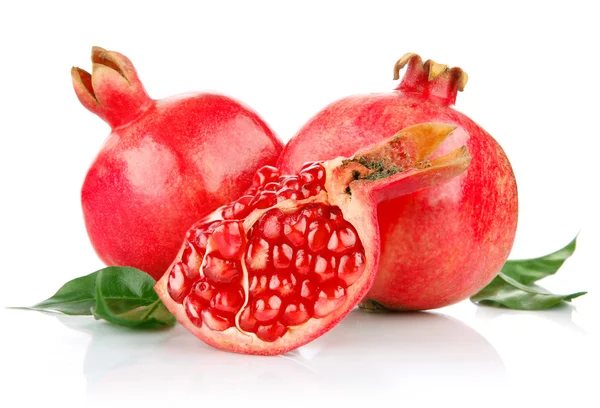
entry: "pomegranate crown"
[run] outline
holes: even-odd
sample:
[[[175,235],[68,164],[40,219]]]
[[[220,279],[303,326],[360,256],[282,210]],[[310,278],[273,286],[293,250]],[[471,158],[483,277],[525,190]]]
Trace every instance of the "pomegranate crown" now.
[[[103,47],[92,47],[91,59],[93,65],[91,74],[80,68],[72,66],[71,75],[75,92],[80,101],[86,108],[100,117],[113,128],[129,123],[146,111],[153,103],[139,79],[135,68],[129,59],[120,53],[103,49]]]
[[[430,59],[423,62],[420,56],[414,53],[406,53],[398,60],[394,66],[394,80],[398,80],[400,76],[400,70],[408,65],[407,71],[400,84],[396,89],[407,93],[420,94],[443,103],[450,104],[455,104],[456,96],[458,91],[463,91],[468,81],[468,77],[467,73],[457,66],[451,68],[447,65],[437,63]]]

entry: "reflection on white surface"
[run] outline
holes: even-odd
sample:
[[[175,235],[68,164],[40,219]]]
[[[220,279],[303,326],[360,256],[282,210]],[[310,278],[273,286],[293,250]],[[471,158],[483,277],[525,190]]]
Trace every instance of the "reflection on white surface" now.
[[[504,407],[509,406],[596,406],[589,401],[597,401],[597,377],[588,373],[599,366],[597,303],[592,299],[547,311],[525,312],[476,306],[466,301],[435,312],[380,315],[354,311],[339,326],[315,341],[285,356],[259,357],[226,353],[207,346],[180,326],[161,331],[141,331],[113,326],[89,317],[72,317],[18,310],[0,309],[0,319],[7,335],[1,336],[0,357],[5,400],[19,399],[21,406],[39,406],[48,401],[61,401],[63,407],[136,407],[171,406],[176,403],[228,406],[238,401],[245,407],[294,406],[389,406],[390,399],[402,406]]]
[[[59,316],[59,320],[68,327],[91,334],[92,339],[84,359],[83,369],[90,397],[96,401],[118,395],[122,397],[157,392],[157,397],[165,396],[164,390],[173,395],[188,395],[208,396],[229,393],[233,390],[251,394],[265,392],[297,393],[302,389],[325,388],[328,392],[351,389],[358,385],[373,392],[379,389],[397,392],[414,391],[415,387],[451,387],[457,384],[477,385],[486,383],[498,386],[507,379],[506,370],[498,353],[484,337],[459,320],[438,313],[370,314],[355,309],[339,326],[310,344],[284,356],[272,357],[247,356],[223,352],[206,345],[190,334],[181,326],[159,332],[137,332],[92,321]]]
[[[530,311],[514,310],[505,308],[501,308],[481,306],[476,309],[476,318],[487,321],[492,321],[500,317],[513,316],[522,317],[528,315],[547,320],[573,332],[585,335],[589,333],[574,321],[574,313],[577,310],[575,305],[571,303],[564,303],[547,310]]]

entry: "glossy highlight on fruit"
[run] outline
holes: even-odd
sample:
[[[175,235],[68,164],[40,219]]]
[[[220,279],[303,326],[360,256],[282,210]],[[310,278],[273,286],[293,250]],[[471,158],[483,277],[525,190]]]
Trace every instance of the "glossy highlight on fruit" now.
[[[91,74],[75,66],[71,72],[74,89],[82,105],[105,121],[113,130],[89,169],[82,187],[81,197],[86,229],[96,252],[106,265],[125,265],[141,269],[158,279],[175,256],[187,230],[194,222],[223,204],[236,198],[250,186],[254,172],[261,166],[274,164],[282,148],[282,144],[261,118],[247,106],[227,96],[207,93],[191,93],[158,100],[151,99],[144,88],[131,61],[122,54],[93,46],[91,59],[93,64]]]
[[[508,257],[515,237],[518,214],[517,186],[510,163],[501,146],[480,126],[453,108],[458,91],[464,91],[468,76],[461,68],[453,68],[428,60],[424,62],[417,54],[406,54],[394,66],[394,79],[398,79],[400,70],[407,65],[407,72],[394,92],[351,96],[332,103],[308,121],[284,148],[277,165],[284,172],[295,172],[307,160],[325,160],[350,154],[357,149],[381,141],[384,137],[408,126],[425,122],[443,123],[458,126],[432,156],[445,154],[465,144],[473,159],[468,170],[460,176],[431,188],[380,203],[378,210],[381,235],[381,260],[376,281],[360,306],[370,310],[419,310],[443,307],[467,298],[486,286],[500,270]]]
[[[352,158],[305,163],[296,175],[282,175],[275,167],[265,166],[255,173],[252,186],[240,197],[197,222],[188,232],[178,255],[155,287],[164,304],[186,328],[199,338],[214,347],[233,352],[268,355],[281,354],[305,344],[332,328],[362,299],[374,280],[379,260],[379,237],[376,204],[382,200],[428,188],[458,175],[466,169],[470,160],[468,149],[460,147],[445,155],[430,160],[431,155],[456,127],[436,124],[422,124],[404,129],[391,138],[360,150]]]

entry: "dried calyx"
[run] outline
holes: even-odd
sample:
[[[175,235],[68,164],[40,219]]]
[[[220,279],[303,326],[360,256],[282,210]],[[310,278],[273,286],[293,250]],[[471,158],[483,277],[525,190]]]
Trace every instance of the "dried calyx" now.
[[[397,61],[394,67],[394,80],[398,80],[400,77],[400,70],[410,63],[414,64],[426,72],[428,81],[431,81],[441,76],[447,76],[453,78],[456,82],[458,91],[463,91],[468,81],[468,74],[459,67],[453,67],[451,68],[444,64],[440,64],[430,59],[424,62],[423,63],[420,56],[414,53],[406,53]]]
[[[72,67],[71,74],[74,89],[80,101],[87,109],[101,117],[112,127],[121,126],[131,122],[149,109],[155,103],[146,92],[131,61],[126,57],[118,52],[106,50],[100,47],[93,47],[91,56],[92,66],[92,72],[90,73],[79,67]]]

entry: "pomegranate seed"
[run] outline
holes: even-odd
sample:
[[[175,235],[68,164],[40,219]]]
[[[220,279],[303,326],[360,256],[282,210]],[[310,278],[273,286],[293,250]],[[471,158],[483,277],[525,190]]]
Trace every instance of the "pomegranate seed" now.
[[[289,296],[293,294],[296,282],[296,279],[293,274],[275,274],[271,276],[269,283],[269,289],[278,293],[281,297],[285,297]]]
[[[299,172],[299,176],[300,180],[304,183],[309,183],[316,182],[320,184],[324,180],[325,176],[325,171],[323,167],[319,164],[314,164],[316,165],[310,166],[305,168]]]
[[[317,296],[314,306],[314,316],[318,318],[324,317],[330,314],[342,305],[346,299],[346,289],[338,283],[334,281],[335,282],[329,282],[323,285]]]
[[[243,196],[235,202],[234,202],[232,207],[233,209],[233,215],[235,219],[239,219],[244,217],[249,213],[251,209],[249,205],[254,198],[254,196],[245,195]]]
[[[184,263],[189,267],[191,272],[195,272],[197,278],[204,254],[204,251],[199,251],[195,244],[191,243],[192,242],[187,242],[186,247],[183,252],[181,258],[183,263]]]
[[[296,221],[294,217],[288,217],[285,222],[284,227],[284,234],[286,238],[290,243],[296,247],[302,247],[305,242],[305,235],[307,224],[307,220],[305,216],[300,216]]]
[[[330,251],[335,252],[342,252],[345,248],[342,247],[340,250],[340,244],[339,240],[338,231],[334,231],[331,236],[327,245],[327,249]]]
[[[205,252],[207,243],[210,236],[209,234],[203,234],[199,236],[196,242],[196,245],[197,243],[199,249],[204,253]]]
[[[280,270],[284,270],[290,267],[293,255],[293,248],[286,244],[276,245],[273,248],[273,265],[275,269]]]
[[[221,213],[222,218],[225,220],[230,220],[234,218],[233,206],[232,205],[228,205],[224,207]]]
[[[300,197],[299,196],[298,192],[292,189],[288,188],[284,188],[277,192],[277,198],[278,202],[284,201],[289,199],[296,200]]]
[[[302,303],[297,304],[289,304],[285,309],[282,316],[281,320],[285,325],[292,326],[301,324],[306,322],[310,317],[305,305]]]
[[[185,239],[190,242],[194,242],[197,236],[200,234],[204,233],[204,229],[198,228],[190,228],[186,233]]]
[[[231,313],[236,314],[244,303],[244,294],[241,288],[238,289],[227,289],[219,291],[210,301],[210,306],[217,311],[227,313]]]
[[[275,191],[279,190],[281,186],[280,185],[278,182],[270,182],[266,184],[265,184],[263,188],[263,191]]]
[[[357,241],[357,237],[356,232],[353,228],[349,226],[339,230],[339,237],[341,242],[345,248],[353,248]]]
[[[207,305],[214,296],[216,291],[212,285],[205,281],[199,281],[195,283],[189,296],[194,303],[201,305],[204,307]]]
[[[205,276],[215,282],[225,283],[229,283],[236,279],[242,274],[237,261],[226,260],[219,258],[213,254],[207,254],[204,261],[203,270]]]
[[[200,327],[202,326],[202,322],[201,313],[203,306],[195,302],[192,297],[187,297],[184,301],[183,305],[184,305],[185,312],[188,318],[195,326]]]
[[[275,274],[271,276],[269,283],[269,289],[273,290],[273,291],[279,288],[281,284],[280,277],[276,274]]]
[[[300,169],[300,171],[301,171],[309,167],[311,167],[315,165],[321,163],[317,161],[308,161],[310,162],[305,162]]]
[[[324,181],[325,177],[325,169],[321,163],[318,163],[315,165],[317,168],[314,172],[317,180],[320,181]],[[312,167],[309,168],[312,169]]]
[[[327,246],[328,250],[333,251],[331,252],[341,253],[353,248],[357,240],[356,235],[352,229],[346,227],[334,232],[331,236]]]
[[[320,185],[312,183],[307,183],[302,186],[301,191],[303,198],[308,198],[316,195],[323,189]]]
[[[235,202],[232,207],[233,209],[233,214],[232,219],[241,219],[245,217],[250,213],[252,207]]]
[[[307,238],[308,246],[313,252],[317,252],[325,248],[330,238],[331,228],[326,220],[317,220],[312,222],[309,226],[309,232]]]
[[[309,299],[311,300],[315,298],[317,290],[316,284],[315,284],[309,280],[306,280],[302,282],[302,283],[300,295],[302,298]]]
[[[254,317],[260,322],[267,322],[271,321],[276,318],[279,314],[282,303],[281,299],[275,295],[263,295],[257,298],[254,303]]]
[[[246,244],[246,237],[242,221],[224,221],[220,226],[215,229],[209,240],[212,248],[218,250],[222,257],[226,259],[238,259],[244,252]]]
[[[212,309],[208,308],[201,311],[201,316],[204,324],[212,330],[217,331],[223,331],[230,327],[234,324],[232,316],[223,315]]]
[[[197,246],[200,252],[204,252],[208,241],[208,239],[214,230],[222,221],[217,221],[207,225],[190,231],[194,232],[188,232],[186,239]]]
[[[191,272],[189,267],[182,262],[177,262],[172,268],[169,274],[167,287],[169,294],[174,301],[181,304],[189,292],[193,282],[190,278]]]
[[[264,209],[271,207],[277,202],[277,197],[275,192],[271,191],[263,191],[255,197],[255,200],[250,203],[251,208]]]
[[[252,316],[250,307],[246,307],[241,314],[239,323],[242,330],[249,332],[253,332],[256,328],[258,323],[256,319]]]
[[[295,259],[295,270],[298,275],[302,276],[306,276],[310,272],[312,257],[313,256],[303,249],[297,251]]]
[[[288,328],[279,322],[276,322],[270,325],[259,326],[256,332],[257,337],[263,341],[269,342],[273,342],[283,336]]]
[[[258,221],[258,228],[262,236],[267,240],[272,242],[277,241],[281,237],[282,231],[282,223],[285,218],[285,214],[281,210],[274,208],[264,213]]]
[[[279,176],[279,170],[272,166],[264,166],[259,169],[255,172],[253,179],[253,187],[257,188],[263,186],[267,183],[271,181],[277,180]]]
[[[280,182],[281,186],[287,188],[297,191],[298,191],[300,187],[300,183],[297,176],[289,176]]]
[[[340,258],[338,273],[338,277],[344,281],[348,286],[352,285],[361,275],[365,268],[365,258],[363,252],[356,252],[349,255],[345,255]]]
[[[343,217],[343,215],[340,209],[336,206],[332,206],[331,208],[330,206],[330,211],[329,220],[330,218],[332,224],[335,228],[343,226],[348,224]]]
[[[270,269],[270,265],[269,252],[270,246],[268,242],[261,238],[255,237],[250,242],[247,248],[246,253],[245,262],[249,272],[254,273],[258,273]]]
[[[330,216],[328,207],[322,204],[312,203],[305,206],[301,212],[301,215],[306,217],[308,222],[311,222],[319,218],[328,218]]]
[[[221,220],[216,220],[218,221],[213,221],[208,224],[205,229],[208,233],[212,233],[222,222]]]
[[[250,278],[249,285],[249,291],[255,296],[259,295],[267,290],[269,280],[266,275],[257,276],[255,275]]]
[[[318,281],[322,283],[335,277],[336,267],[336,260],[333,256],[329,260],[319,255],[316,258],[314,270],[315,274],[317,275]]]

